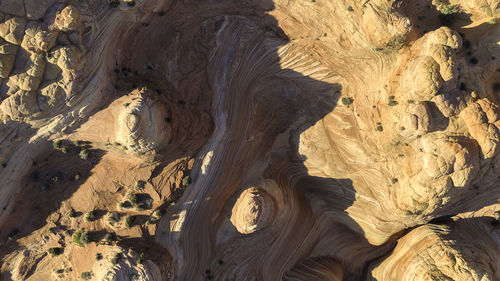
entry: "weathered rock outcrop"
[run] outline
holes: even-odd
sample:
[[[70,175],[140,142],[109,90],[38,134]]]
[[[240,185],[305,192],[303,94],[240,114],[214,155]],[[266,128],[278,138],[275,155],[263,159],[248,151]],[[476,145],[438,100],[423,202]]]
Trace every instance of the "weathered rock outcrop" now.
[[[499,188],[500,176],[500,28],[500,5],[498,0],[406,1],[321,1],[251,0],[247,1],[187,0],[121,1],[0,0],[0,280],[319,280],[500,280]]]

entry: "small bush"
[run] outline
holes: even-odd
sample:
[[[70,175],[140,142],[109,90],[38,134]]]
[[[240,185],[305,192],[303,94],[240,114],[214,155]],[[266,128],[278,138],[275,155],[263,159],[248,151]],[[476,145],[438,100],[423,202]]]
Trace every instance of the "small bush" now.
[[[399,103],[397,101],[393,100],[389,100],[388,103],[389,106],[395,106]]]
[[[182,181],[182,185],[185,187],[191,184],[191,178],[189,176],[185,176],[187,177],[184,177]]]
[[[157,209],[153,214],[153,216],[159,218],[163,216],[166,212],[164,209]]]
[[[135,186],[135,190],[140,191],[144,190],[144,189],[146,182],[142,180],[140,180],[136,182]]]
[[[101,253],[96,253],[95,259],[97,260],[95,261],[98,261],[102,259],[103,257]]]
[[[115,234],[113,233],[108,233],[104,236],[103,241],[104,241],[108,243],[112,242],[116,240],[115,238]]]
[[[73,234],[72,239],[73,243],[81,247],[85,247],[85,245],[89,243],[88,233],[84,231],[80,230],[79,230]]]
[[[343,97],[341,100],[344,105],[348,107],[353,103],[354,99],[350,97]]]
[[[120,4],[121,3],[117,0],[108,0],[108,4],[109,4],[111,8],[115,8],[119,6]]]
[[[87,160],[89,156],[89,153],[87,149],[83,148],[84,149],[80,150],[79,155],[80,158],[84,160]]]
[[[63,248],[57,247],[52,248],[48,249],[48,253],[51,254],[52,257],[57,256],[63,253]]]
[[[460,12],[460,7],[457,5],[444,5],[439,7],[439,12],[443,15],[452,15],[457,13]]]
[[[72,209],[68,212],[68,217],[72,218],[76,217],[77,213]]]
[[[81,277],[82,279],[86,280],[90,280],[92,276],[92,272],[82,272]]]
[[[136,205],[138,204],[138,198],[137,194],[129,193],[127,197],[128,201],[130,201],[131,204],[135,206]]]
[[[128,217],[127,217],[125,221],[125,225],[127,228],[131,228],[136,219],[136,217],[134,216],[130,216]]]
[[[377,123],[377,125],[376,130],[380,132],[383,131],[383,126],[379,123]]]
[[[346,9],[350,12],[353,12],[354,10],[352,6],[350,6]]]
[[[85,217],[86,221],[88,221],[89,222],[94,220],[96,216],[96,212],[97,211],[93,210],[89,212],[88,212]]]
[[[53,142],[53,148],[56,149],[60,149],[62,146],[62,141],[60,140],[56,140],[58,141]]]
[[[120,253],[116,253],[112,259],[111,258],[111,263],[114,265],[118,264],[119,260],[121,259],[121,255]]]

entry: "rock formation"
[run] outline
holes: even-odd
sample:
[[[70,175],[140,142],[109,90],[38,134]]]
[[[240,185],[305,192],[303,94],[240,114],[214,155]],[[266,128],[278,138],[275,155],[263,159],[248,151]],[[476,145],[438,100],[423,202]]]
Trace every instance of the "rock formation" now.
[[[153,0],[64,1],[60,0],[0,0],[0,280],[263,280],[500,280],[500,135],[500,0],[363,0],[306,1],[262,0],[235,1]]]

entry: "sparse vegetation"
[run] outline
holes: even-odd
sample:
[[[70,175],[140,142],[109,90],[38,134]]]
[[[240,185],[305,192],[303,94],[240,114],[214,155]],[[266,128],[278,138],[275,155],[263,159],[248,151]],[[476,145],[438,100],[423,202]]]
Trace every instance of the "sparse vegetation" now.
[[[116,240],[115,238],[116,238],[114,233],[108,233],[104,236],[103,241],[109,243],[110,243]]]
[[[135,185],[135,190],[140,191],[144,190],[144,189],[146,182],[142,180],[138,180]]]
[[[450,4],[451,5],[440,5],[438,8],[439,12],[443,15],[447,15],[446,16],[455,14],[459,12],[460,12],[460,8],[458,5],[454,5]]]
[[[452,23],[454,19],[456,14],[460,13],[460,8],[458,5],[454,5],[450,4],[450,5],[443,4],[438,6],[438,10],[440,13],[439,17],[442,23],[446,25]]]
[[[47,251],[52,257],[57,256],[63,253],[63,248],[58,247],[54,247],[54,248],[47,249],[49,250]]]
[[[116,253],[111,260],[111,263],[114,265],[118,264],[119,260],[121,259],[121,255],[120,253]]]
[[[72,239],[73,243],[81,247],[85,247],[85,245],[89,243],[88,233],[87,232],[82,230],[79,230],[73,234]]]
[[[191,184],[191,180],[190,176],[187,176],[183,178],[182,183],[183,186],[186,187]]]
[[[159,218],[163,216],[166,212],[165,209],[157,209],[153,214],[154,217]]]
[[[86,221],[88,221],[89,222],[94,220],[96,216],[96,212],[97,211],[93,210],[89,212],[88,212],[85,217]]]
[[[142,264],[143,262],[144,253],[141,253],[139,257],[136,262],[138,264]]]
[[[108,222],[113,225],[114,224],[120,221],[120,214],[116,212],[110,212],[108,218]]]
[[[71,209],[68,213],[68,215],[67,213],[68,217],[72,218],[76,217],[77,214],[75,210]]]
[[[87,160],[89,156],[89,153],[87,149],[83,148],[84,149],[81,149],[79,153],[79,157],[84,160]]]
[[[395,100],[395,96],[389,96],[389,98],[388,105],[390,106],[394,106],[398,104],[397,100],[396,102]]]
[[[130,201],[131,204],[135,206],[136,205],[138,204],[138,198],[137,194],[131,193],[129,193],[127,197],[128,201]]]
[[[86,280],[90,280],[92,277],[92,272],[82,272],[81,277],[82,279]]]
[[[108,0],[108,3],[111,8],[117,8],[120,4],[121,3],[117,0]]]
[[[354,99],[351,97],[343,97],[341,100],[344,105],[348,107],[353,103]]]
[[[125,221],[125,225],[127,228],[131,228],[136,219],[136,217],[134,216],[128,216]]]
[[[53,142],[53,148],[56,149],[60,149],[62,146],[62,141],[60,140],[56,140],[58,141]]]

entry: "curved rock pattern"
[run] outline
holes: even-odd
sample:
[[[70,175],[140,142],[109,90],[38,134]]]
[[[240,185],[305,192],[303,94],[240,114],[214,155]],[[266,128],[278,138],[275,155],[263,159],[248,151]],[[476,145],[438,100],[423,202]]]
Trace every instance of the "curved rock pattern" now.
[[[159,0],[66,2],[57,0],[0,1],[0,251],[2,280],[282,280],[499,280],[499,222],[495,212],[499,210],[500,42],[498,1],[346,1],[296,1],[274,0],[228,1]]]

